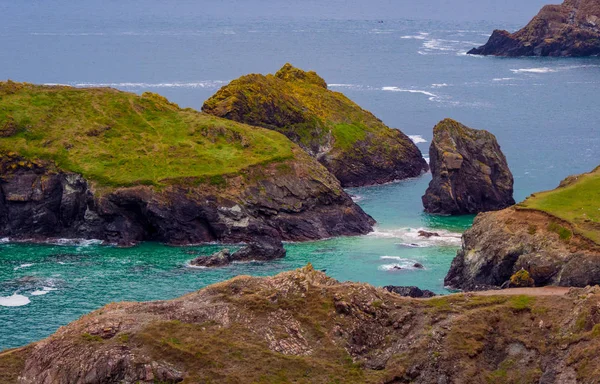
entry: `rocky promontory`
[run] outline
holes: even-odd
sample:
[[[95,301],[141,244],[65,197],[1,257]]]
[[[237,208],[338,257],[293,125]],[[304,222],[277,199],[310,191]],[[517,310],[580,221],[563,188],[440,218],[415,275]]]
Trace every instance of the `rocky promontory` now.
[[[484,130],[477,130],[469,128],[451,119],[445,119],[434,127],[433,136],[429,151],[432,179],[426,192],[422,199],[426,212],[436,214],[445,214],[454,215],[469,214],[502,209],[514,204],[513,193],[513,177],[510,171],[505,157],[494,135]]]
[[[299,241],[319,239],[333,236],[366,234],[375,221],[354,203],[335,178],[320,164],[280,133],[231,121],[177,106],[161,96],[147,92],[140,96],[107,88],[82,89],[60,86],[39,86],[8,81],[0,84],[0,236],[18,240],[42,241],[54,238],[93,238],[124,245],[146,240],[177,244],[189,244],[218,241],[251,243],[257,237]]]
[[[500,211],[484,213],[477,216],[471,229],[464,233],[462,249],[458,252],[445,279],[445,285],[465,290],[477,290],[495,288],[510,284],[511,277],[523,270],[532,280],[528,285],[543,286],[550,285],[583,287],[600,283],[600,167],[593,172],[568,178],[555,190],[537,193],[518,205]]]
[[[507,56],[596,56],[600,54],[600,0],[565,0],[562,5],[546,5],[541,10],[526,27],[514,33],[503,30],[495,30],[487,43],[481,47],[472,49],[468,54],[484,55]]]
[[[384,183],[421,175],[428,167],[416,145],[402,132],[388,127],[371,113],[363,109],[342,94],[328,89],[326,82],[313,71],[307,72],[286,64],[274,75],[251,74],[235,80],[222,88],[202,106],[204,112],[236,121],[281,132],[313,156],[338,178],[344,187],[360,186]]]
[[[405,298],[384,289],[356,283],[340,283],[308,266],[299,270],[263,278],[240,276],[173,300],[142,303],[112,303],[62,328],[49,338],[19,349],[0,352],[0,382],[7,384],[194,383],[222,382],[229,383],[393,383],[530,383],[559,384],[596,382],[599,373],[600,321],[598,288],[576,289],[565,295],[510,295],[454,295],[422,299]]]

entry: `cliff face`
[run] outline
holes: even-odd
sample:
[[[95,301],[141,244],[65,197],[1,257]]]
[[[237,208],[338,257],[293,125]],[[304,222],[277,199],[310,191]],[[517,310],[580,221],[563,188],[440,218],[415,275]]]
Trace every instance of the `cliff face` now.
[[[328,90],[326,82],[314,72],[306,72],[287,64],[274,75],[247,75],[233,81],[205,102],[202,108],[204,112],[236,121],[275,130],[284,134],[318,160],[339,179],[343,186],[359,186],[382,183],[417,176],[428,169],[427,165],[418,149],[408,137],[398,130],[390,129],[369,112],[364,110],[340,93]]]
[[[42,87],[12,83],[0,83],[0,91],[4,92],[0,101],[0,125],[15,127],[0,139],[0,236],[16,239],[44,240],[50,238],[95,238],[121,244],[150,240],[176,244],[187,244],[214,241],[237,242],[263,237],[300,241],[343,235],[364,234],[371,230],[374,221],[357,206],[343,190],[338,181],[317,162],[280,134],[231,122],[189,110],[182,110],[157,95],[139,96],[107,89],[76,89],[65,87]]]
[[[512,34],[502,30],[495,30],[487,43],[483,46],[471,50],[469,54],[505,56],[596,56],[600,54],[600,0],[565,0],[562,5],[545,5],[536,17],[524,28]]]
[[[453,215],[468,214],[501,209],[514,204],[513,193],[513,179],[506,160],[494,135],[486,131],[471,129],[451,119],[445,119],[434,127],[434,133],[430,148],[430,164],[433,178],[425,194],[422,198],[426,212],[437,214],[449,214]]]
[[[599,330],[598,289],[576,290],[566,296],[491,296],[457,295],[427,299],[410,299],[364,284],[340,283],[309,267],[263,279],[241,276],[171,301],[111,304],[60,329],[51,337],[21,349],[0,353],[0,377],[3,383],[37,384],[120,383],[274,382],[415,383],[593,383],[600,373],[600,358],[596,352],[600,345]]]
[[[537,193],[518,205],[501,211],[477,215],[472,228],[463,234],[463,246],[453,261],[449,272],[445,279],[445,285],[466,290],[477,290],[500,286],[507,282],[513,274],[523,269],[529,273],[536,286],[552,285],[584,287],[588,285],[600,284],[600,214],[598,202],[600,201],[600,168],[591,173],[572,177],[563,182],[560,187],[552,191]]]

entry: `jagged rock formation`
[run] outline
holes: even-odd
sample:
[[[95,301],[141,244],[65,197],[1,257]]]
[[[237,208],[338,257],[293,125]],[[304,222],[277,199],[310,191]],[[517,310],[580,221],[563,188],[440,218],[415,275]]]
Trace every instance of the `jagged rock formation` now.
[[[419,150],[407,136],[398,130],[389,128],[369,112],[361,108],[342,94],[328,90],[326,82],[314,72],[306,72],[286,64],[274,75],[247,75],[233,81],[205,102],[202,108],[204,112],[236,121],[281,132],[317,159],[338,178],[344,187],[378,184],[417,176],[426,171],[428,167]]]
[[[486,131],[471,129],[451,119],[445,119],[434,127],[434,136],[429,149],[431,170],[433,178],[425,194],[422,198],[426,212],[436,214],[448,214],[453,215],[470,214],[501,209],[514,204],[513,193],[513,179],[506,160],[494,135]]]
[[[600,0],[565,0],[562,5],[546,5],[541,10],[526,27],[512,34],[503,30],[495,30],[487,43],[481,47],[472,49],[468,54],[507,56],[594,56],[600,55]]]
[[[154,94],[135,95],[110,89],[78,89],[67,87],[49,87],[8,82],[0,84],[0,126],[14,127],[0,138],[0,236],[13,239],[44,240],[51,238],[94,238],[124,245],[146,240],[177,244],[186,244],[218,241],[251,243],[256,237],[300,241],[343,235],[357,235],[369,232],[374,222],[343,190],[337,180],[321,165],[282,135],[272,131],[247,126],[179,107]]]
[[[463,234],[463,247],[457,254],[445,279],[445,285],[465,290],[479,290],[509,285],[511,277],[523,268],[536,286],[554,285],[583,287],[600,283],[600,213],[598,203],[600,199],[600,167],[592,173],[569,178],[556,190],[535,194],[519,205],[500,211],[481,214],[476,217],[472,228]]]
[[[245,383],[249,382],[364,383],[535,383],[554,384],[594,382],[600,373],[599,339],[600,313],[597,305],[600,295],[597,288],[575,290],[564,296],[493,296],[455,295],[425,299],[410,299],[364,284],[340,283],[309,267],[264,278],[241,276],[170,301],[111,304],[60,329],[51,337],[21,349],[0,353],[0,381],[7,384],[185,383],[208,382]]]
[[[280,241],[273,239],[259,239],[259,241],[244,246],[235,252],[231,253],[229,249],[224,249],[215,253],[209,257],[203,256],[198,257],[189,262],[192,266],[203,267],[220,267],[228,265],[233,262],[266,261],[282,258],[286,255],[286,251]]]

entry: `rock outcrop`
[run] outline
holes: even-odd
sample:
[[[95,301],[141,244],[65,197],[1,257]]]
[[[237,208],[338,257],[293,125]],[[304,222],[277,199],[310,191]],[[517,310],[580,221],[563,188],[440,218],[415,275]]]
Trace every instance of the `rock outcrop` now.
[[[600,371],[598,288],[579,289],[562,296],[495,296],[455,295],[425,299],[406,298],[365,284],[340,283],[309,267],[264,278],[240,276],[173,300],[143,303],[113,303],[60,329],[51,337],[20,349],[0,353],[0,382],[8,384],[61,384],[217,382],[244,383],[253,382],[362,383],[455,383],[476,384],[489,382],[562,384],[596,382]]]
[[[429,290],[422,290],[415,286],[385,286],[384,289],[388,291],[399,295],[404,297],[419,298],[428,298],[436,296],[436,294]]]
[[[213,268],[225,266],[235,262],[264,261],[269,261],[285,257],[286,251],[280,241],[273,239],[259,239],[258,241],[244,246],[235,252],[231,253],[229,249],[224,249],[219,251],[208,257],[204,256],[198,257],[189,262],[192,266]]]
[[[328,90],[326,82],[314,72],[306,72],[287,64],[274,75],[251,74],[232,81],[204,103],[202,108],[204,112],[236,121],[281,132],[317,159],[338,178],[344,187],[360,186],[384,183],[421,175],[428,167],[416,145],[401,131],[389,128],[369,112],[361,108],[341,93]]]
[[[445,119],[434,127],[433,139],[429,149],[432,180],[422,200],[427,213],[455,215],[471,214],[502,209],[514,204],[513,193],[513,178],[504,155],[501,150],[494,135],[484,130],[477,130],[469,128],[451,119]]]
[[[17,127],[12,134],[0,138],[0,236],[18,240],[42,241],[54,238],[93,238],[124,245],[146,240],[177,244],[190,244],[217,241],[235,243],[268,237],[278,240],[304,241],[343,235],[365,234],[371,230],[374,220],[355,204],[334,177],[316,161],[282,135],[272,131],[247,126],[179,107],[154,94],[135,95],[110,89],[78,89],[67,87],[46,87],[8,82],[0,84],[0,109],[14,115],[9,120]],[[39,105],[32,100],[46,100]]]
[[[487,43],[481,47],[472,49],[468,54],[506,56],[596,56],[600,54],[600,0],[565,0],[562,5],[546,5],[541,10],[526,27],[514,33],[510,33],[504,30],[495,30]]]
[[[458,252],[445,279],[445,284],[453,288],[468,290],[478,290],[508,286],[530,285],[541,286],[549,285],[582,287],[600,284],[600,216],[598,203],[600,195],[600,167],[591,173],[569,178],[553,191],[536,193],[520,204],[500,211],[484,213],[477,216],[472,227],[464,233],[462,249]],[[519,276],[521,269],[527,274]]]

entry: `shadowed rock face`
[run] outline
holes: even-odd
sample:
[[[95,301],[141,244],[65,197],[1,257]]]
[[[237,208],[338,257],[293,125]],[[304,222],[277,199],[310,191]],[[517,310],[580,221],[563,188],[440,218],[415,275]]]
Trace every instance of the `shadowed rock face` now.
[[[487,43],[481,47],[472,49],[468,54],[506,56],[596,56],[600,54],[600,0],[567,0],[561,5],[545,5],[536,17],[524,28],[512,34],[503,30],[495,30]]]
[[[0,381],[4,384],[198,383],[213,382],[247,383],[252,382],[284,382],[372,384],[389,383],[455,383],[476,384],[489,382],[562,384],[595,382],[598,376],[600,339],[597,335],[600,319],[598,288],[576,289],[565,296],[491,296],[455,295],[425,299],[406,298],[366,284],[340,283],[309,267],[264,278],[240,276],[173,300],[142,303],[113,303],[58,330],[53,336],[21,349],[0,354]]]
[[[158,190],[149,186],[121,187],[104,194],[97,194],[88,181],[78,174],[62,171],[49,162],[30,161],[17,155],[0,154],[0,236],[18,240],[43,241],[54,238],[92,238],[126,246],[141,241],[158,241],[173,244],[191,244],[217,241],[228,242],[251,242],[257,238],[269,237],[278,241],[284,240],[303,241],[343,235],[365,234],[371,230],[374,220],[358,207],[343,190],[336,179],[298,148],[298,155],[318,167],[307,166],[302,160],[288,162],[283,172],[276,164],[251,170],[247,176],[232,176],[225,187],[205,185],[200,186],[174,185]]]
[[[426,213],[460,215],[502,209],[514,204],[513,193],[513,179],[506,160],[494,135],[486,131],[471,129],[451,119],[445,119],[434,128],[434,135],[430,148],[430,165],[433,178],[425,194],[422,198]]]
[[[384,183],[420,175],[429,168],[415,144],[401,131],[389,128],[369,112],[361,108],[341,93],[328,90],[326,82],[313,71],[306,72],[287,64],[274,75],[250,74],[235,80],[221,89],[204,103],[201,111],[232,120],[281,132],[314,157],[339,179],[344,187],[360,186]]]

